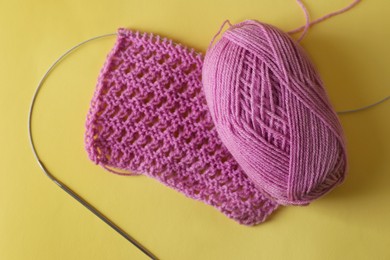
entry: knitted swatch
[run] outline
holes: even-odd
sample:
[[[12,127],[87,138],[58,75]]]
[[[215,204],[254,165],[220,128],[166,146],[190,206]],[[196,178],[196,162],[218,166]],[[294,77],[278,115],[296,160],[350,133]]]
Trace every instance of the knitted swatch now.
[[[193,50],[172,42],[171,40],[150,34],[135,32],[125,29],[119,29],[115,46],[108,56],[100,75],[87,119],[85,141],[88,153],[91,160],[107,169],[116,172],[113,168],[150,176],[196,200],[200,200],[215,207],[228,216],[242,224],[251,225],[261,223],[277,208],[277,204],[265,197],[251,182],[219,138],[208,109],[202,87],[201,78],[203,57]]]

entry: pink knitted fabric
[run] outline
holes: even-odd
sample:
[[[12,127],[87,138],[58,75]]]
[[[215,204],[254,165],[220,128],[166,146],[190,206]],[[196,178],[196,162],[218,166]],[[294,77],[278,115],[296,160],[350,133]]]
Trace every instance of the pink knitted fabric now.
[[[86,123],[85,143],[90,159],[108,169],[119,169],[150,176],[196,200],[200,200],[215,207],[228,216],[242,224],[251,225],[261,223],[277,208],[277,204],[266,198],[251,182],[219,138],[207,106],[201,83],[202,55],[164,38],[150,34],[145,34],[120,28],[115,46],[109,55],[101,72]]]

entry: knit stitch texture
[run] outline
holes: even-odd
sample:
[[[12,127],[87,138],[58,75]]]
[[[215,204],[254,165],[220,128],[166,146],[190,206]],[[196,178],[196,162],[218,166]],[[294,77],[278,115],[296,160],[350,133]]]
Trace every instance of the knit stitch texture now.
[[[277,208],[277,204],[264,196],[251,182],[219,138],[209,111],[203,91],[201,79],[203,56],[193,50],[156,35],[137,32],[121,28],[118,32],[116,44],[108,56],[99,78],[86,123],[85,145],[91,160],[100,165],[115,172],[123,170],[152,177],[191,198],[202,201],[213,206],[231,218],[242,224],[251,225],[261,223]]]

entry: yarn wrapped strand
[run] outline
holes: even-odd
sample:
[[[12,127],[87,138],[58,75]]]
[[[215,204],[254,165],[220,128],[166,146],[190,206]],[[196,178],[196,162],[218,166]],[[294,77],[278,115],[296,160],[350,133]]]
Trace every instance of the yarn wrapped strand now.
[[[330,102],[318,73],[302,47],[286,33],[271,25],[252,20],[248,20],[232,26],[223,33],[220,40],[210,47],[206,54],[202,74],[203,85],[208,105],[217,130],[221,139],[243,169],[259,190],[281,205],[306,205],[327,193],[344,180],[348,167],[345,141],[343,131],[337,115]]]

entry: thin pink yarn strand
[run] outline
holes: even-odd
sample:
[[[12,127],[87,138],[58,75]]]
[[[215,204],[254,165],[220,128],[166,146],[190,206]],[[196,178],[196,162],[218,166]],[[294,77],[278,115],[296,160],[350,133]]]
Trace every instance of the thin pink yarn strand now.
[[[330,18],[343,13],[351,9],[358,4],[362,0],[356,0],[352,2],[352,3],[345,7],[341,9],[330,13],[312,21],[296,29],[289,31],[288,34],[293,34],[303,31],[301,30],[308,31],[306,30],[314,25],[324,21]],[[299,0],[297,0],[298,4],[300,4],[303,8],[305,11],[305,9],[301,1]],[[305,34],[305,31],[301,36]]]
[[[304,13],[306,21],[306,23],[303,27],[303,32],[297,41],[299,42],[304,38],[308,31],[310,27],[310,17],[309,13],[307,9],[301,0],[297,0],[297,2],[300,6]]]
[[[302,26],[293,30],[286,32],[289,34],[293,34],[301,32],[303,33],[300,36],[297,41],[301,42],[306,35],[308,31],[312,26],[322,22],[332,17],[336,16],[345,12],[351,9],[358,4],[362,0],[356,0],[347,6],[336,11],[330,13],[312,21],[311,21],[309,12],[304,4],[301,0],[296,0],[298,4],[304,12],[306,23]],[[223,22],[223,23],[216,34],[213,37],[208,47],[208,51],[211,48],[215,40],[221,33],[226,24],[229,24],[229,28],[233,26],[229,20],[228,19]]]
[[[222,31],[226,24],[228,24],[230,28],[231,26],[232,28],[232,24],[231,23],[227,18],[222,24],[217,32],[213,37],[208,47],[208,51],[211,48],[215,40]]]

